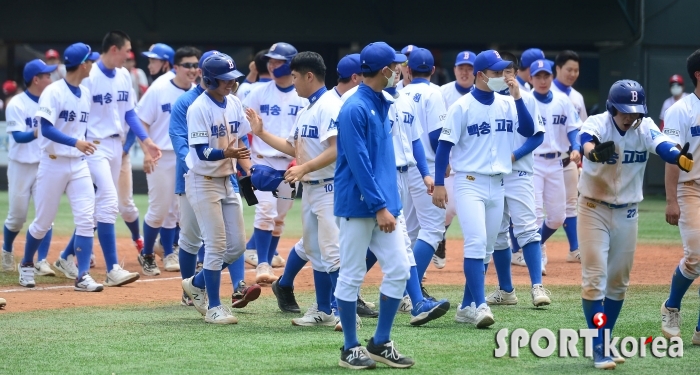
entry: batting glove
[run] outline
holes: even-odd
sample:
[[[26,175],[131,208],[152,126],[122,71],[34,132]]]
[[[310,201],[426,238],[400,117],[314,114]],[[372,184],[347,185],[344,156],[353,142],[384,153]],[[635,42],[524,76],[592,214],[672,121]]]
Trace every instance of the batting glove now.
[[[680,154],[676,163],[679,167],[679,168],[685,172],[690,172],[694,164],[693,157],[692,153],[688,152],[689,148],[689,143],[686,143],[682,149]]]

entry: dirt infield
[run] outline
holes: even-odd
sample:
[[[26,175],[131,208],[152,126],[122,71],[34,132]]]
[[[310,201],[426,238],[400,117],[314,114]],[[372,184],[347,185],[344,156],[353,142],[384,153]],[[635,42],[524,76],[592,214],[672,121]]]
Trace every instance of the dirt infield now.
[[[8,301],[7,312],[18,312],[45,309],[66,308],[84,306],[104,306],[122,304],[139,304],[151,302],[179,301],[181,293],[179,273],[163,272],[159,277],[146,277],[142,275],[138,282],[120,288],[106,288],[102,293],[80,293],[72,291],[72,282],[66,279],[66,283],[54,284],[43,284],[37,279],[37,289],[24,289],[19,284],[0,286],[0,296]],[[638,245],[631,277],[631,284],[660,285],[669,283],[671,273],[682,255],[682,246]],[[565,263],[568,244],[554,242],[547,245],[548,262],[547,275],[543,281],[545,285],[579,285],[581,280],[580,264]],[[447,246],[447,266],[439,271],[431,265],[428,269],[425,285],[437,284],[444,285],[461,285],[464,281],[462,266],[462,241],[450,240]],[[130,240],[120,239],[118,245],[120,260],[124,258],[124,268],[133,272],[140,270],[136,257],[136,252]],[[296,288],[300,290],[313,290],[313,279],[310,267],[306,267],[300,273],[296,281]],[[104,281],[105,267],[99,246],[96,246],[97,254],[97,267],[90,272],[98,282]],[[54,237],[48,260],[53,261],[68,242],[68,238]],[[513,284],[529,284],[529,279],[526,268],[513,266]],[[286,258],[290,248],[294,245],[296,239],[282,239],[279,246],[281,254]],[[378,285],[381,280],[381,271],[376,267],[367,276],[367,283]],[[495,271],[491,264],[486,280],[488,285],[496,285]],[[231,291],[231,284],[229,276],[223,276],[222,294]],[[254,269],[247,265],[246,280],[250,283],[254,278]],[[263,291],[263,296],[272,296],[272,291],[266,287]],[[23,249],[23,244],[18,240],[15,248]],[[276,269],[276,275],[281,275],[283,269]]]

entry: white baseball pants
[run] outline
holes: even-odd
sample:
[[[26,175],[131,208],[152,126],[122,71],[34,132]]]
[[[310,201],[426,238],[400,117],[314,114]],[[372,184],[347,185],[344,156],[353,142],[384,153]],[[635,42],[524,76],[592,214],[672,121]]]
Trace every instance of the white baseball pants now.
[[[139,212],[133,200],[133,183],[132,166],[129,154],[123,154],[117,188],[118,198],[118,209],[122,219],[126,222],[134,222],[139,216]]]
[[[116,186],[118,184],[123,151],[120,137],[112,137],[102,139],[89,139],[89,141],[95,144],[97,148],[94,154],[87,157],[88,164],[92,178],[93,184],[97,187],[95,193],[95,221],[110,224],[115,224],[118,212],[118,198]]]
[[[174,151],[170,150],[162,150],[162,156],[154,170],[150,173],[146,175],[148,186],[148,195],[149,205],[144,220],[150,227],[170,229],[175,228],[179,217],[179,204],[174,193],[175,187],[176,156]]]
[[[11,232],[19,232],[26,221],[29,207],[30,198],[34,196],[36,201],[37,176],[39,163],[23,163],[13,160],[8,160],[8,167],[7,171],[8,181],[8,203],[9,205],[8,214],[4,224]]]
[[[550,229],[557,229],[562,225],[566,217],[566,195],[562,163],[560,159],[546,159],[535,155],[534,170],[534,180],[536,213],[538,229],[544,222]]]
[[[502,175],[491,176],[471,173],[456,172],[453,197],[447,197],[455,200],[458,219],[463,232],[464,242],[463,248],[464,258],[477,259],[485,259],[487,255],[492,253],[502,220],[504,207],[504,188]]]
[[[334,203],[333,182],[311,185],[305,182],[302,203],[303,247],[308,258],[311,262],[312,267],[315,271],[331,273],[338,270],[340,266],[339,245],[339,229],[336,223],[334,213]]]

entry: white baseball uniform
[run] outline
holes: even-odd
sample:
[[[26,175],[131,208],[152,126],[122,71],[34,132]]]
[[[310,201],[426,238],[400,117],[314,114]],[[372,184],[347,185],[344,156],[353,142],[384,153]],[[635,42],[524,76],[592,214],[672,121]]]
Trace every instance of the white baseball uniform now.
[[[71,208],[76,228],[76,236],[94,237],[93,226],[93,218],[95,203],[95,194],[86,157],[77,148],[53,142],[42,135],[39,139],[41,154],[37,176],[35,200],[36,216],[29,228],[29,232],[35,239],[42,239],[50,228],[59,208],[61,195],[66,192]],[[78,89],[81,97],[73,93],[65,80],[59,80],[49,85],[43,92],[39,100],[39,108],[36,113],[37,121],[44,119],[52,124],[59,131],[69,137],[85,141],[90,114],[91,92],[81,84]]]
[[[661,111],[659,116],[659,120],[664,121],[664,129],[665,127],[665,122],[666,124],[665,115],[666,113],[669,108],[676,103],[684,98],[689,95],[689,94],[685,92],[681,94],[681,99],[677,100],[672,96],[664,100]]]
[[[176,155],[169,134],[170,116],[172,107],[179,96],[191,88],[183,89],[178,86],[171,80],[152,85],[138,103],[135,110],[140,120],[149,126],[149,136],[162,152],[162,156],[154,170],[147,175],[149,206],[144,220],[146,224],[153,228],[163,228],[170,229],[175,228],[179,218],[179,204],[175,194],[175,171]]]
[[[514,234],[521,248],[531,242],[540,241],[539,228],[536,221],[534,184],[533,183],[534,161],[533,153],[529,153],[514,162],[511,173],[504,175],[505,195],[504,211],[500,229],[494,248],[500,250],[509,248],[508,240],[509,236],[510,221],[512,220]],[[532,116],[535,127],[534,134],[546,131],[533,94],[521,91],[521,96],[528,111]],[[519,148],[529,139],[516,132],[514,136],[514,151]]]
[[[206,249],[203,267],[208,270],[219,271],[224,263],[231,264],[241,256],[245,249],[245,234],[240,200],[234,191],[229,177],[236,173],[236,159],[225,159],[214,161],[200,160],[193,147],[202,143],[211,148],[225,150],[230,142],[252,131],[247,120],[240,100],[232,95],[225,96],[223,104],[215,101],[205,92],[194,101],[187,111],[187,120],[190,150],[186,159],[189,170],[185,176],[187,196],[198,222]]]
[[[684,255],[679,264],[679,268],[683,276],[689,279],[696,279],[700,274],[700,265],[697,260],[700,255],[700,213],[700,168],[694,168],[688,173],[680,172],[677,194],[678,203],[681,211],[678,223],[683,243]],[[664,118],[664,128],[663,133],[673,142],[682,146],[686,143],[690,143],[689,151],[694,155],[700,155],[700,100],[695,94],[690,94],[679,100],[666,111]]]
[[[445,231],[445,212],[432,203],[432,197],[426,193],[424,182],[418,168],[410,168],[408,172],[409,188],[411,197],[404,209],[407,228],[412,245],[419,239],[430,245],[435,250],[442,239]],[[414,102],[415,116],[419,119],[418,124],[422,126],[421,140],[424,150],[430,175],[435,176],[435,154],[429,138],[429,134],[443,127],[446,114],[445,102],[438,86],[431,85],[426,79],[414,79],[413,83],[405,87],[399,94]]]
[[[302,215],[303,233],[301,242],[307,258],[311,261],[312,268],[317,271],[330,273],[338,270],[340,261],[339,250],[339,230],[335,221],[334,208],[334,185],[335,161],[329,165],[316,171],[310,172],[303,177]],[[311,96],[309,105],[298,112],[296,122],[286,140],[295,148],[297,165],[301,165],[315,159],[330,146],[329,140],[337,136],[337,117],[342,103],[334,93],[327,91]]]
[[[286,138],[294,125],[299,111],[308,105],[308,99],[299,97],[293,86],[283,91],[277,87],[274,81],[258,84],[242,102],[246,107],[253,108],[260,116],[267,131],[279,137]],[[256,191],[254,191],[259,202],[256,206],[254,227],[266,231],[273,231],[273,236],[280,236],[283,232],[285,216],[295,201],[287,199],[276,199],[271,192]],[[292,159],[287,155],[273,148],[254,136],[251,142],[251,163],[265,165],[278,170],[286,170]],[[278,187],[278,196],[291,197],[292,189],[289,184],[283,183]]]
[[[630,129],[622,136],[608,111],[588,118],[581,128],[581,133],[586,133],[597,138],[600,142],[613,141],[615,145],[615,152],[609,160],[603,163],[584,161],[583,168],[578,187],[580,194],[577,230],[580,237],[586,240],[580,242],[580,248],[582,268],[582,298],[594,301],[609,298],[618,301],[623,300],[629,283],[629,277],[637,241],[638,203],[643,200],[643,179],[649,153],[656,153],[656,147],[663,142],[672,142],[667,136],[661,133],[651,118],[645,117],[637,129]]]
[[[8,202],[9,206],[8,215],[4,225],[12,232],[19,232],[26,221],[29,205],[30,197],[36,197],[36,181],[41,151],[40,150],[39,141],[34,140],[27,143],[16,143],[11,132],[26,132],[36,130],[39,124],[35,116],[39,106],[37,101],[24,92],[15,96],[13,100],[9,103],[5,111],[7,123],[7,132],[9,140],[8,167],[7,171],[8,183]]]
[[[236,93],[236,96],[242,101],[249,95],[251,91],[260,85],[271,81],[271,78],[262,78],[255,82],[244,82],[240,84]]]
[[[562,225],[566,217],[566,194],[562,161],[562,155],[569,151],[570,144],[568,133],[579,128],[580,124],[575,108],[567,96],[558,92],[550,91],[552,95],[551,101],[547,103],[536,100],[546,130],[543,143],[534,152],[534,181],[537,223],[538,227],[542,227],[543,223],[552,229],[557,229]]]

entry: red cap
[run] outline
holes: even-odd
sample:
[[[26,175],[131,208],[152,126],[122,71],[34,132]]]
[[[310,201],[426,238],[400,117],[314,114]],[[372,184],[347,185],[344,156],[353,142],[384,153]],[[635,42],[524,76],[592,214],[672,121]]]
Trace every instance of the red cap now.
[[[4,94],[6,95],[10,95],[14,94],[17,90],[17,85],[16,81],[8,80],[3,83],[2,88]]]
[[[127,54],[127,59],[134,60],[135,58],[133,51],[128,51]]]
[[[684,85],[684,83],[683,79],[681,75],[676,74],[670,77],[669,84],[678,83],[676,84]]]
[[[55,59],[60,59],[60,55],[59,54],[56,50],[52,49],[50,49],[46,51],[45,56],[46,59],[57,58]]]

